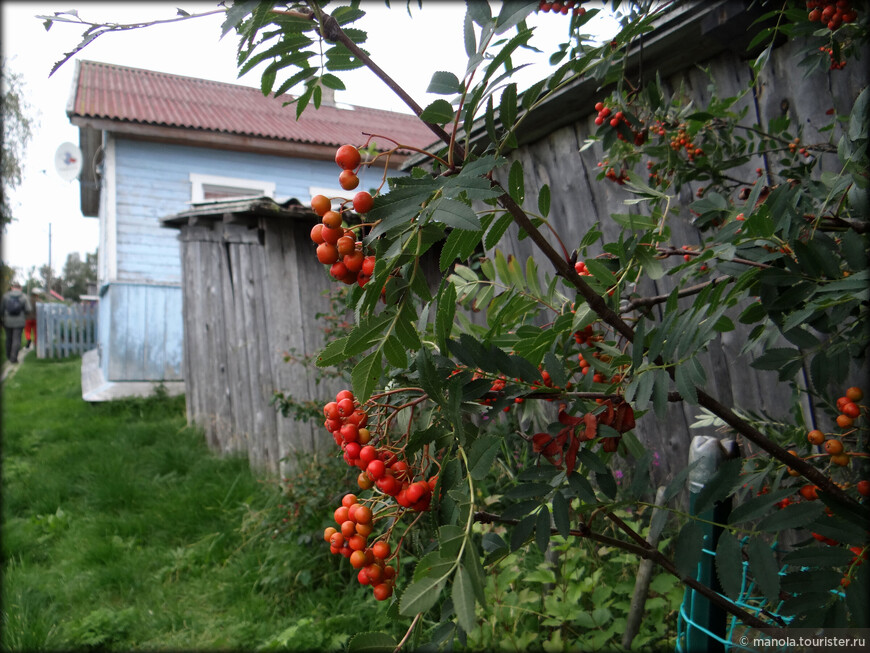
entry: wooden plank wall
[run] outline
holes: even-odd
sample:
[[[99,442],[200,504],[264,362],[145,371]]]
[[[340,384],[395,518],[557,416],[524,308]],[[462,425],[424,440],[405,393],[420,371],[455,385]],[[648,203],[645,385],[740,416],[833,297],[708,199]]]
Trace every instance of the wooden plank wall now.
[[[188,390],[187,419],[203,428],[210,447],[224,453],[246,452],[253,468],[284,474],[293,467],[293,451],[322,449],[328,438],[320,422],[305,422],[282,416],[271,403],[277,390],[300,400],[315,399],[324,403],[340,389],[335,382],[319,381],[317,373],[298,363],[284,361],[286,353],[313,354],[324,344],[317,314],[331,308],[324,292],[334,286],[314,256],[309,235],[313,220],[261,219],[261,230],[242,224],[203,221],[180,228],[184,298],[185,348],[184,372]]]
[[[547,183],[551,192],[550,218],[569,251],[574,250],[590,227],[599,222],[605,241],[616,239],[620,230],[607,216],[611,213],[637,212],[637,208],[623,204],[630,195],[613,182],[595,180],[604,154],[598,143],[582,152],[582,146],[595,131],[593,105],[599,98],[577,98],[578,121],[516,150],[508,157],[523,162],[527,206],[537,206],[538,188]],[[771,64],[764,70],[757,102],[750,95],[742,102],[750,108],[746,121],[763,125],[785,110],[792,120],[792,132],[805,128],[804,142],[813,143],[829,139],[831,134],[819,133],[818,127],[831,121],[824,95],[814,92],[819,84],[836,89],[839,111],[845,111],[869,79],[864,69],[818,73],[805,79],[794,58],[796,46],[790,43],[774,51]],[[702,359],[708,378],[706,390],[727,405],[785,418],[792,398],[787,387],[777,382],[776,372],[746,373],[748,360],[738,355],[751,328],[737,323],[737,328],[711,343],[708,353]],[[661,483],[686,463],[691,436],[711,433],[689,428],[701,411],[697,408],[676,402],[669,407],[667,420],[656,420],[653,415],[638,422],[637,434],[651,450],[658,453],[657,481]],[[750,80],[750,66],[734,54],[726,53],[706,63],[717,86],[719,97],[734,97]],[[697,66],[664,81],[670,94],[682,90],[700,111],[709,99],[709,77]],[[698,245],[703,237],[692,224],[688,205],[695,199],[696,185],[684,187],[679,195],[680,215],[669,222],[674,245]],[[534,255],[541,269],[551,269],[529,240],[517,240],[516,232],[510,229],[497,248],[524,261]],[[644,279],[634,290],[640,297],[666,294],[675,286],[668,276],[655,281]],[[751,184],[756,178],[755,168],[765,166],[760,157],[730,174]],[[835,157],[825,159],[820,170],[838,170]],[[499,179],[505,185],[508,166],[503,167]],[[682,308],[691,305],[692,297],[681,301]],[[635,171],[645,179],[645,168]],[[856,380],[867,372],[855,371]],[[671,268],[683,259],[665,264]]]

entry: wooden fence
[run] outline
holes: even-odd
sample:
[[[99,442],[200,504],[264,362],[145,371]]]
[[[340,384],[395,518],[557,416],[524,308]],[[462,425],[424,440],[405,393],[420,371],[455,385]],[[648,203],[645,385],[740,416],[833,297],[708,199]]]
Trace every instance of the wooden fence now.
[[[37,303],[37,328],[36,349],[38,358],[63,358],[80,355],[97,347],[97,304],[73,304],[75,305]]]

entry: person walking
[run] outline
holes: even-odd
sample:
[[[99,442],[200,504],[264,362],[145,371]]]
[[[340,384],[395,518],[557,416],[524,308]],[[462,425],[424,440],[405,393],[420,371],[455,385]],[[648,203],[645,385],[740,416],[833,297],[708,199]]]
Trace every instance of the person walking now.
[[[20,283],[14,282],[10,285],[10,290],[5,293],[0,301],[2,308],[2,319],[5,335],[6,356],[8,361],[13,364],[18,364],[18,354],[21,347],[22,334],[26,321],[26,314],[32,312],[32,307],[29,299],[22,291]]]
[[[24,328],[25,349],[29,349],[36,344],[36,339],[37,335],[36,330],[37,321],[36,308],[36,304],[41,298],[43,291],[39,288],[32,288],[29,297],[31,305],[31,311],[27,312]]]

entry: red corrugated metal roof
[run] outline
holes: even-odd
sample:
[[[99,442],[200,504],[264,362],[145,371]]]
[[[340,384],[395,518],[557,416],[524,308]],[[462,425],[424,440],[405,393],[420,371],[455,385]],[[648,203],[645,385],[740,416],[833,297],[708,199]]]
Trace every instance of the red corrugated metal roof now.
[[[321,145],[361,144],[364,140],[363,132],[388,136],[404,144],[420,148],[431,144],[436,138],[415,116],[363,107],[344,108],[322,105],[319,110],[307,109],[298,122],[295,118],[295,105],[282,106],[290,97],[267,97],[255,88],[91,61],[80,61],[70,117],[97,118],[122,122],[181,128]]]

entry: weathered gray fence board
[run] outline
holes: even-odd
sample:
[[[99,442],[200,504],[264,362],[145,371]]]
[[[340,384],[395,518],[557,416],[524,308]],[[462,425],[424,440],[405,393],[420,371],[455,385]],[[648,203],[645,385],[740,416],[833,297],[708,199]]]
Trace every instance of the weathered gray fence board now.
[[[52,304],[37,302],[36,307],[37,319],[36,334],[36,349],[38,358],[63,358],[80,355],[96,347],[97,323],[96,305],[82,304],[67,305],[63,304]]]

